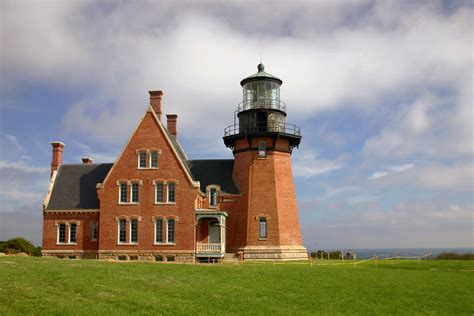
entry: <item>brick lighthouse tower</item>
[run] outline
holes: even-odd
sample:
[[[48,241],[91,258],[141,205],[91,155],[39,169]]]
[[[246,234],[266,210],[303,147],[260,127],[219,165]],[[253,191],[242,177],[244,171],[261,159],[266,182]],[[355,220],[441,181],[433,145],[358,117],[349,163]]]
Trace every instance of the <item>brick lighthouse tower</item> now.
[[[280,88],[282,80],[266,72],[263,64],[259,64],[257,73],[244,79],[240,83],[243,89],[243,101],[237,108],[234,118],[234,124],[225,129],[224,144],[233,150],[234,160],[233,177],[241,192],[241,196],[238,202],[239,222],[247,224],[236,227],[235,242],[235,250],[242,251],[245,259],[277,259],[284,260],[307,259],[307,251],[302,245],[301,236],[291,164],[291,151],[300,144],[301,138],[300,128],[295,125],[286,123],[286,104],[280,100]]]

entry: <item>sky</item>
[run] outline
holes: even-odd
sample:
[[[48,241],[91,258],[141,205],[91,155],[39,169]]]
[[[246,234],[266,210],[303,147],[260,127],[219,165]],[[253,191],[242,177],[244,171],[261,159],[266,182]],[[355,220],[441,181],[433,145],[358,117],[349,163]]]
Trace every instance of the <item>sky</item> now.
[[[95,162],[114,162],[149,104],[148,90],[164,90],[163,109],[165,113],[178,113],[179,140],[191,159],[233,158],[222,139],[224,128],[233,123],[233,114],[242,97],[240,80],[256,72],[261,55],[266,71],[283,79],[281,98],[287,105],[287,121],[301,127],[303,137],[300,147],[291,155],[303,241],[306,248],[374,248],[473,247],[474,208],[473,21],[474,6],[468,1],[232,1],[48,1],[2,0],[0,6],[0,241],[21,235],[40,245],[42,230],[42,203],[48,187],[51,156],[51,141],[59,140],[65,143],[63,163],[80,163],[81,156],[91,156]]]

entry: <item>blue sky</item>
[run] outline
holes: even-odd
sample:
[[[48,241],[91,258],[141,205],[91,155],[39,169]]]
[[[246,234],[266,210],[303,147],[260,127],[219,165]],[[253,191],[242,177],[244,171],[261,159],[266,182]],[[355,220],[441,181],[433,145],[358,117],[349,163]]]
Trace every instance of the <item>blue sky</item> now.
[[[237,2],[135,1],[1,1],[0,90],[0,175],[2,179],[0,198],[0,240],[20,235],[39,243],[41,239],[42,202],[49,182],[50,141],[59,140],[65,142],[64,163],[80,163],[80,156],[92,156],[95,162],[113,162],[148,105],[148,90],[164,90],[164,112],[179,114],[178,125],[179,138],[190,158],[232,158],[232,153],[222,144],[223,129],[233,122],[233,113],[241,98],[240,80],[255,72],[261,54],[267,71],[283,79],[281,95],[287,106],[287,121],[302,126],[303,142],[292,156],[302,233],[306,247],[341,248],[397,247],[473,247],[474,176],[473,153],[473,6],[467,1],[359,1]]]

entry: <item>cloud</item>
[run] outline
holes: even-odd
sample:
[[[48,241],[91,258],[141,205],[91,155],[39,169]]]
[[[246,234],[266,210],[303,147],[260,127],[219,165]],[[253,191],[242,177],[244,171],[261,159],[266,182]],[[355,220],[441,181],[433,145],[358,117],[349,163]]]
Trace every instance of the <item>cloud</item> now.
[[[376,179],[381,178],[395,173],[402,172],[413,168],[416,166],[413,164],[404,164],[402,165],[394,166],[385,171],[377,171],[372,174],[369,179]]]
[[[93,91],[71,106],[62,125],[69,133],[79,132],[99,141],[122,143],[147,105],[147,89],[161,88],[165,90],[165,111],[179,112],[182,116],[182,135],[187,135],[200,128],[211,112],[214,123],[206,128],[208,135],[221,132],[225,122],[232,122],[232,111],[240,100],[238,81],[256,70],[252,67],[258,62],[258,52],[262,51],[268,71],[285,79],[282,94],[292,115],[299,117],[332,108],[351,107],[370,109],[378,105],[383,96],[425,86],[443,84],[468,97],[470,86],[460,84],[471,76],[471,8],[461,6],[448,13],[440,9],[441,4],[426,5],[373,3],[369,1],[340,2],[334,4],[305,2],[274,4],[272,12],[261,16],[255,6],[243,3],[215,7],[211,2],[198,6],[191,3],[172,5],[166,2],[143,2],[139,6],[132,3],[113,6],[96,6],[94,2],[54,3],[41,5],[25,2],[6,2],[6,32],[11,35],[2,51],[10,79],[25,73],[67,82],[77,86],[94,87]],[[422,131],[432,125],[425,107],[420,106],[413,117],[414,128]],[[397,143],[399,135],[388,132],[386,137]],[[26,25],[15,18],[21,14],[30,22]],[[41,51],[24,49],[31,46],[41,47]],[[24,6],[35,6],[36,10],[25,10]],[[241,21],[249,21],[245,28]],[[359,12],[355,17],[350,10]]]
[[[50,172],[50,168],[38,167],[32,166],[20,161],[13,162],[3,161],[0,160],[0,170],[8,169],[21,172],[28,173],[36,173],[45,174],[49,172]]]
[[[293,161],[293,174],[297,177],[312,177],[323,174],[331,172],[339,169],[343,167],[343,159],[342,157],[332,160],[328,159],[320,158],[318,153],[314,152],[310,150],[305,150],[300,153],[294,156]]]

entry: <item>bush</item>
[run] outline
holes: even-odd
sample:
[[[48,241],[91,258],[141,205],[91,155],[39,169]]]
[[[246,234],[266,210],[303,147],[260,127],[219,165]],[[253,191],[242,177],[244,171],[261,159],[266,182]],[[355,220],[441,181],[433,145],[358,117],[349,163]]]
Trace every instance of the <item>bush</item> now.
[[[334,251],[328,252],[320,250],[316,251],[318,252],[311,252],[311,254],[310,254],[312,258],[319,259],[323,258],[324,260],[327,259],[328,259],[328,253],[330,259],[341,259],[341,252],[339,251]]]
[[[13,254],[22,252],[26,253],[31,256],[41,256],[41,247],[35,247],[32,243],[25,239],[20,237],[17,237],[1,243],[0,246],[0,252],[3,252],[9,254]]]
[[[464,253],[446,252],[442,252],[435,257],[435,259],[452,260],[474,260],[474,253]]]

